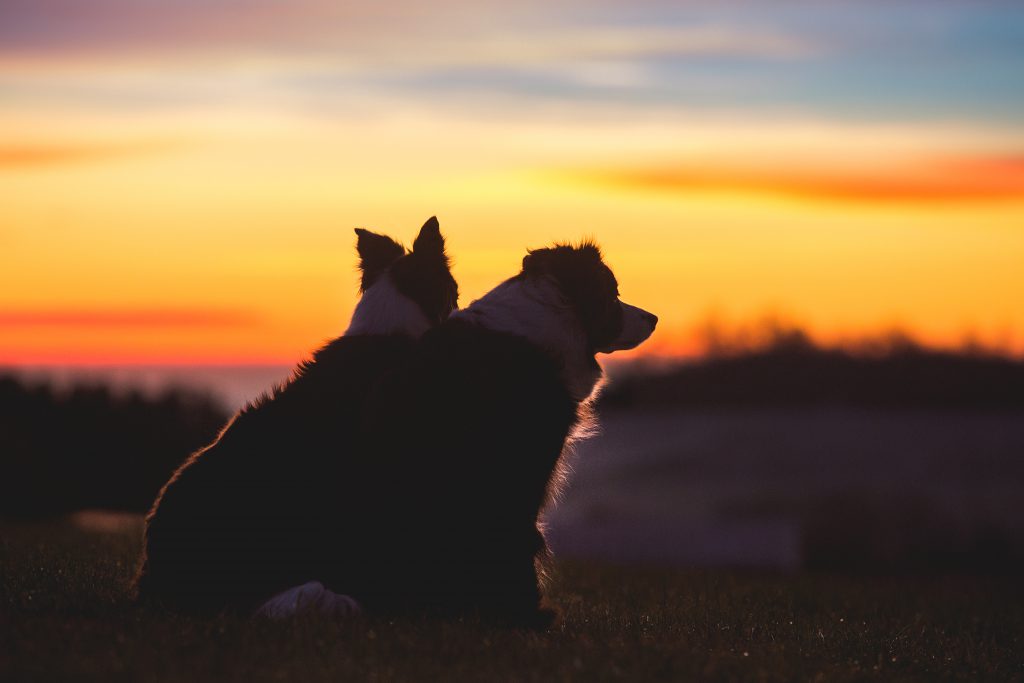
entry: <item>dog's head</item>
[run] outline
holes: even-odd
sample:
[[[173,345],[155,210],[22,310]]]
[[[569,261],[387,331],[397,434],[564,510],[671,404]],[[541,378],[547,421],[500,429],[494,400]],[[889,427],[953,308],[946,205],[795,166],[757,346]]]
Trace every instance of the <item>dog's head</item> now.
[[[389,237],[360,228],[356,229],[359,260],[361,298],[346,334],[408,334],[416,337],[446,319],[457,308],[458,286],[450,271],[450,263],[445,251],[445,243],[436,217],[431,217],[422,227],[410,251]]]
[[[530,278],[547,278],[554,281],[577,316],[586,334],[591,354],[606,353],[635,348],[653,333],[658,319],[655,315],[620,300],[617,282],[611,270],[604,262],[599,248],[591,242],[585,242],[578,246],[562,245],[530,251],[523,261],[523,276]]]

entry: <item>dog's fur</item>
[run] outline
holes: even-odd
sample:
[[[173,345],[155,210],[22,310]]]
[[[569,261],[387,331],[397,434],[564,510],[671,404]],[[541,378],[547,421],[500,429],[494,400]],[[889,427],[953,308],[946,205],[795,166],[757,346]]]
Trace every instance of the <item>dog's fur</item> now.
[[[351,460],[348,448],[359,428],[357,419],[371,385],[410,356],[417,337],[447,318],[455,308],[458,294],[435,217],[422,227],[410,253],[390,238],[357,229],[362,296],[345,335],[329,343],[295,371],[293,378],[283,387],[239,412],[210,446],[188,458],[162,490],[147,517],[145,551],[137,582],[139,598],[159,601],[168,606],[191,610],[253,609],[275,593],[319,577],[338,559],[322,553],[337,543],[331,516],[335,500],[361,484],[346,464]]]
[[[341,546],[337,559],[317,578],[332,591],[350,596],[372,613],[428,612],[445,615],[473,615],[507,624],[538,627],[550,622],[552,613],[541,607],[536,562],[546,545],[537,525],[538,513],[550,493],[562,453],[600,381],[601,371],[594,354],[635,347],[652,333],[657,317],[619,301],[616,281],[593,243],[536,250],[524,259],[522,272],[425,334],[409,361],[377,384],[366,403],[363,420],[366,430],[361,454],[338,481],[351,482],[335,498],[331,517],[339,523],[336,536],[325,540]]]

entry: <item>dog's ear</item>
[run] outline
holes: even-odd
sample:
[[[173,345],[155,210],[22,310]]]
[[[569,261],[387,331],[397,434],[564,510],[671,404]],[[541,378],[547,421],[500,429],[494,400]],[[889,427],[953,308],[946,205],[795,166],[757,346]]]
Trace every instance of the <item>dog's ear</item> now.
[[[522,261],[522,269],[524,273],[532,275],[550,272],[554,255],[554,251],[549,248],[543,248],[529,251]]]
[[[405,249],[399,244],[387,236],[377,234],[361,228],[356,228],[355,232],[357,236],[357,250],[359,257],[359,267],[362,275],[360,289],[364,293],[383,272],[387,270],[395,261],[405,254]]]
[[[420,231],[413,244],[413,253],[418,255],[446,259],[445,248],[445,241],[440,231],[439,223],[436,217],[431,217],[425,222]]]

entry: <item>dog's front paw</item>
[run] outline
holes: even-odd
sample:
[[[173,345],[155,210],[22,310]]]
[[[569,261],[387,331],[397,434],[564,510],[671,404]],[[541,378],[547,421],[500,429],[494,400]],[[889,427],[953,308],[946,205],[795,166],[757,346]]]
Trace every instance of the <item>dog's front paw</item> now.
[[[257,609],[255,615],[272,619],[285,619],[304,614],[318,614],[331,617],[348,618],[362,613],[362,609],[358,602],[349,596],[335,593],[326,588],[320,582],[312,581],[279,593],[266,602]]]

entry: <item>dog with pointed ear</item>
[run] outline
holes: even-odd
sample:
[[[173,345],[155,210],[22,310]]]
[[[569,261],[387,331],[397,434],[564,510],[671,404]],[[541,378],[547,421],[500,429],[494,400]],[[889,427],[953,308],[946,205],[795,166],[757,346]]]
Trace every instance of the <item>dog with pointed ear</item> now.
[[[539,572],[548,550],[537,520],[544,505],[556,495],[567,469],[563,456],[569,443],[587,433],[592,421],[589,406],[602,379],[596,355],[637,347],[654,332],[658,317],[620,300],[618,282],[593,241],[534,250],[524,258],[522,270],[426,334],[403,364],[382,376],[367,395],[359,416],[358,471],[342,499],[352,513],[331,515],[340,526],[330,537],[346,540],[335,557],[323,562],[319,578],[334,595],[328,596],[316,584],[282,596],[267,609],[311,602],[334,614],[345,611],[351,599],[372,615],[424,614],[480,619],[500,625],[544,629],[554,617],[543,597]]]
[[[458,288],[452,275],[437,219],[432,217],[423,225],[410,250],[386,236],[357,228],[361,297],[346,335],[335,338],[298,366],[289,382],[249,404],[234,416],[214,443],[187,458],[160,492],[147,517],[143,556],[135,584],[139,599],[178,609],[213,612],[228,609],[279,617],[297,613],[311,594],[316,594],[315,609],[334,613],[359,607],[350,599],[304,583],[320,576],[326,557],[348,552],[336,533],[339,518],[355,517],[373,504],[354,490],[339,496],[339,487],[345,485],[366,398],[378,380],[406,362],[425,332],[447,318],[457,306]]]
[[[379,335],[404,334],[417,338],[432,327],[447,319],[457,306],[458,286],[450,271],[450,262],[445,250],[445,243],[436,217],[430,217],[422,227],[410,250],[388,237],[360,228],[356,229],[360,273],[360,289],[362,296],[355,310],[346,335]]]

